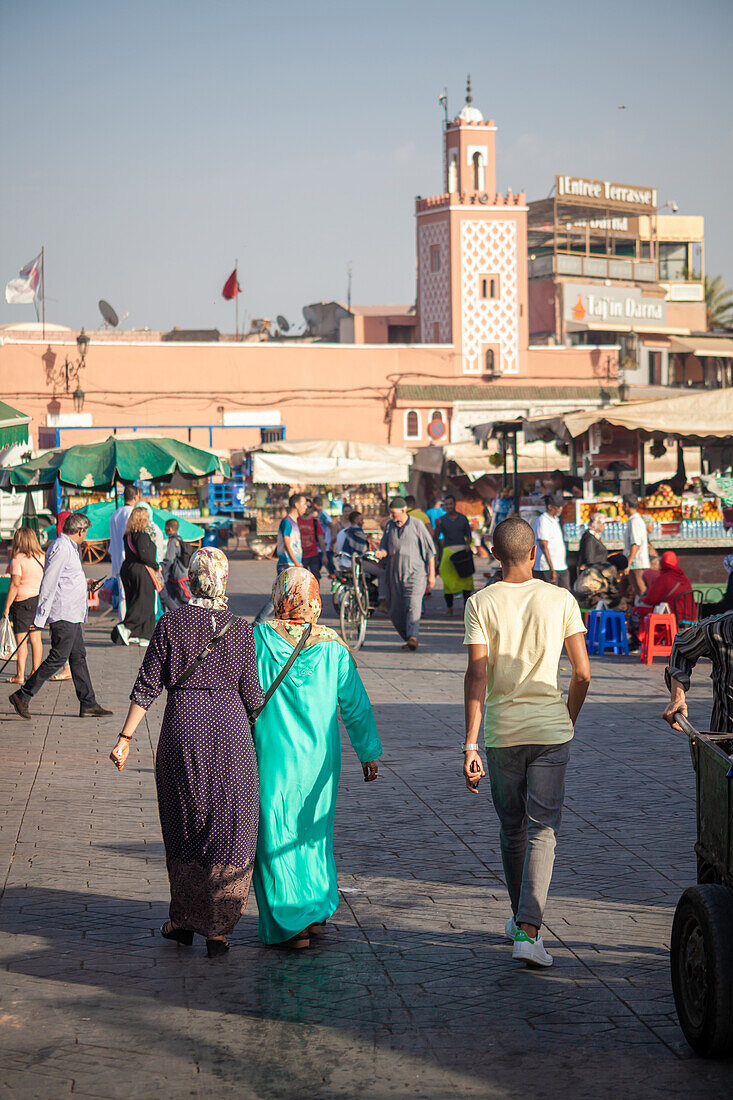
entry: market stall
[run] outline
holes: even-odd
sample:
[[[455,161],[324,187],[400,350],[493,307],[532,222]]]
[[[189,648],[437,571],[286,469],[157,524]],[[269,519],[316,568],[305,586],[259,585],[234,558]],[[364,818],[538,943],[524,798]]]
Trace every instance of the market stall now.
[[[604,512],[609,516],[603,540],[612,550],[622,546],[626,517],[622,496],[632,490],[640,496],[640,511],[649,517],[651,542],[660,550],[673,549],[690,555],[689,567],[697,580],[707,580],[708,566],[732,546],[733,538],[726,530],[720,499],[710,488],[709,478],[694,477],[689,483],[682,459],[682,447],[700,447],[702,458],[712,444],[721,452],[733,443],[733,390],[714,390],[652,401],[625,403],[600,409],[571,413],[559,418],[525,421],[525,433],[531,438],[553,438],[568,445],[573,466],[583,480],[582,498],[569,502],[562,516],[569,549],[575,550],[589,519],[595,510]],[[662,455],[667,448],[677,448],[676,471],[670,479],[651,486],[646,478],[647,446],[651,455]]]
[[[56,512],[65,507],[72,511],[105,506],[113,510],[116,505],[116,487],[120,484],[137,484],[149,504],[184,522],[207,517],[208,479],[213,475],[227,476],[231,471],[229,464],[217,454],[171,438],[146,436],[136,433],[130,436],[111,436],[104,440],[46,451],[29,461],[0,469],[0,488],[10,493],[29,493],[41,489],[53,490],[56,495]],[[102,551],[104,539],[100,538],[98,548]]]
[[[258,534],[274,532],[286,508],[289,495],[296,490],[324,495],[324,504],[333,516],[340,515],[345,505],[362,512],[368,527],[376,527],[379,516],[383,513],[385,495],[402,489],[408,480],[412,452],[409,448],[342,440],[309,439],[261,444],[249,452]]]

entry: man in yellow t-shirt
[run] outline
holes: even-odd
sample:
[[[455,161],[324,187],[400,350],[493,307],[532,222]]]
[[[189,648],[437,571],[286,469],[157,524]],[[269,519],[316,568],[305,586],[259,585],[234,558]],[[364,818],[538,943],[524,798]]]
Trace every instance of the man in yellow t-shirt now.
[[[513,913],[504,930],[513,943],[513,958],[532,965],[549,966],[553,964],[539,934],[553,869],[556,835],[561,819],[569,744],[590,683],[590,667],[584,640],[585,629],[578,604],[570,592],[532,577],[536,542],[531,526],[516,515],[500,522],[493,535],[493,552],[502,565],[503,580],[485,588],[467,600],[464,643],[468,648],[468,667],[465,679],[466,743],[464,747],[464,772],[467,788],[475,794],[485,773],[479,753],[478,736],[485,702],[484,735],[492,798],[500,823],[501,854]],[[564,646],[573,671],[566,705],[558,684],[558,665]]]

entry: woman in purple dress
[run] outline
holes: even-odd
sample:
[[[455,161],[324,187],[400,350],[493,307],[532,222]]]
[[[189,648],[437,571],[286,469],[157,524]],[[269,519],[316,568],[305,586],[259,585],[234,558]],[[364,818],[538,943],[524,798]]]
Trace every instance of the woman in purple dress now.
[[[226,586],[228,571],[227,555],[215,548],[204,548],[193,554],[188,568],[192,602],[163,616],[157,625],[133,690],[128,715],[111,758],[121,771],[128,756],[130,741],[145,712],[165,687],[169,691],[156,756],[156,785],[171,893],[170,918],[161,928],[162,936],[190,947],[195,932],[205,937],[209,957],[228,951],[228,938],[246,907],[256,850],[259,803],[257,762],[247,716],[261,708],[264,699],[257,673],[255,648],[251,626],[227,611]],[[175,683],[228,623],[228,629],[180,687]]]

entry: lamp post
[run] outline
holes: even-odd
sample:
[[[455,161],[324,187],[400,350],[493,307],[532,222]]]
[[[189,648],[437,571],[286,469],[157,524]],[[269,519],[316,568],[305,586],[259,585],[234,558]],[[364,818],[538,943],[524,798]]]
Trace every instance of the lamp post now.
[[[65,360],[64,364],[65,386],[66,392],[69,393],[71,384],[74,380],[78,381],[81,369],[85,367],[85,359],[89,344],[89,338],[82,326],[79,334],[76,339],[76,343],[78,351],[78,358],[74,363],[70,362],[68,356]],[[81,392],[83,401],[84,394],[79,385],[77,385],[78,392]],[[72,396],[76,397],[76,393]]]

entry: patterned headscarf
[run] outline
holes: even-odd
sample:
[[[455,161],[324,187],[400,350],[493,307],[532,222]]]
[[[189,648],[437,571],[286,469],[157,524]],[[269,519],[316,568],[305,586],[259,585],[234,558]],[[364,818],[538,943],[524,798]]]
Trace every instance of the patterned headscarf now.
[[[311,639],[335,639],[339,636],[330,628],[316,625],[322,610],[322,606],[318,581],[311,571],[303,567],[289,567],[279,574],[272,591],[275,618],[281,623],[289,635],[296,639],[301,637],[306,623],[312,624]]]
[[[733,554],[728,554],[724,559],[723,563],[727,573],[729,576],[733,571]]]
[[[214,547],[203,547],[195,552],[190,559],[188,573],[193,605],[216,610],[227,608],[228,600],[225,594],[230,564],[223,551]]]

